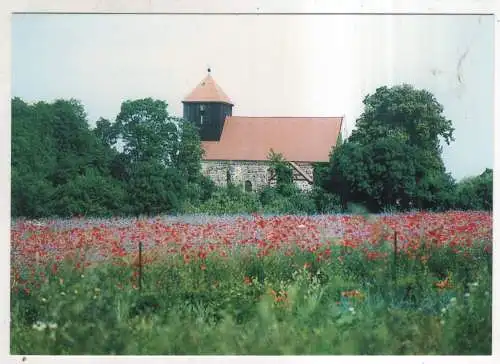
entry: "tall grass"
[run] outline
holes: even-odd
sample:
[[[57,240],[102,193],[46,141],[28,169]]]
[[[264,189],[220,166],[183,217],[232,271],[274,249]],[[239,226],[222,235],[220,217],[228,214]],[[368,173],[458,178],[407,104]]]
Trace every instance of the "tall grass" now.
[[[368,257],[363,249],[332,247],[331,255],[318,260],[315,253],[305,251],[272,252],[264,256],[257,256],[252,246],[232,249],[225,258],[214,254],[187,262],[180,256],[165,256],[158,262],[144,266],[141,291],[133,267],[116,265],[110,262],[100,264],[83,272],[67,264],[55,270],[51,265],[39,268],[35,276],[27,270],[11,287],[11,354],[69,354],[162,355],[202,354],[321,354],[325,355],[402,354],[478,354],[491,355],[492,321],[492,292],[491,255],[478,248],[470,248],[466,255],[458,254],[447,248],[436,248],[409,256],[402,252],[395,260],[389,243],[377,249],[388,256]]]

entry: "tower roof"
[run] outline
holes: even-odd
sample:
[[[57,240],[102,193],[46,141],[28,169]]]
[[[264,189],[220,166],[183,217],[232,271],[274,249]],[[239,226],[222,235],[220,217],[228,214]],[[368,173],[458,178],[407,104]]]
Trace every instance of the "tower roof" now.
[[[233,105],[232,101],[229,98],[222,89],[215,81],[212,77],[210,73],[210,69],[208,69],[208,74],[188,96],[186,96],[183,102],[216,102],[225,103]]]

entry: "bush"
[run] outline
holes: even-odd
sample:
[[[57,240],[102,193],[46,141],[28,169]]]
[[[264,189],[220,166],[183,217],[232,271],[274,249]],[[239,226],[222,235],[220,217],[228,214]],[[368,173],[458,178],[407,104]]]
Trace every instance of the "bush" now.
[[[11,195],[11,216],[23,216],[29,218],[39,218],[54,215],[53,202],[56,195],[56,190],[49,181],[45,180],[43,177],[32,174],[20,175],[13,167],[12,172]]]
[[[275,187],[265,187],[260,193],[259,198],[266,213],[287,214],[313,214],[317,212],[317,209],[314,201],[309,193],[301,191],[295,184],[282,184]]]
[[[311,199],[314,201],[317,212],[322,214],[337,213],[342,212],[342,207],[340,199],[338,195],[328,192],[322,188],[315,185],[309,194]]]
[[[468,210],[485,210],[490,211],[492,210],[493,196],[493,171],[490,169],[486,169],[481,175],[471,178],[467,178],[459,182],[456,189],[456,204],[459,209]]]
[[[251,213],[260,211],[262,207],[255,193],[244,191],[243,186],[230,185],[226,187],[217,188],[212,194],[210,198],[204,202],[198,207],[191,207],[192,211],[188,212],[200,213],[219,214]]]
[[[127,192],[130,205],[133,206],[133,213],[137,215],[141,214],[152,215],[168,212],[173,212],[180,211],[183,203],[186,199],[188,186],[185,180],[177,170],[173,168],[164,168],[161,164],[154,162],[137,162],[132,165],[132,171],[130,179],[127,184]]]
[[[126,199],[125,191],[121,184],[109,177],[104,177],[94,170],[90,169],[83,174],[63,185],[58,186],[56,190],[56,194],[58,198],[54,203],[55,210],[59,215],[66,216],[82,215],[87,216],[109,216],[123,211]]]

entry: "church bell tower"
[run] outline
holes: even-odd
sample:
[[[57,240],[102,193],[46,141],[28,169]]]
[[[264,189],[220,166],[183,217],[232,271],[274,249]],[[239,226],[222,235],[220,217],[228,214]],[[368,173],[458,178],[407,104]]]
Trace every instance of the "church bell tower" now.
[[[183,101],[183,118],[191,122],[199,128],[201,141],[218,141],[220,140],[225,121],[227,117],[232,116],[232,110],[233,104],[229,98],[211,76],[211,69],[208,67],[208,74],[188,96]]]

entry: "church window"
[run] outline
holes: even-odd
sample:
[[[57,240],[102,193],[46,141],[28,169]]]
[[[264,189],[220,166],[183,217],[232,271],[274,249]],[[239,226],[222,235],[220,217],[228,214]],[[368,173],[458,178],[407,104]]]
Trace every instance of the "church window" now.
[[[200,105],[200,124],[203,125],[205,113],[205,105]]]
[[[245,191],[247,192],[251,192],[252,190],[252,185],[251,181],[247,180],[246,182],[245,180]]]

